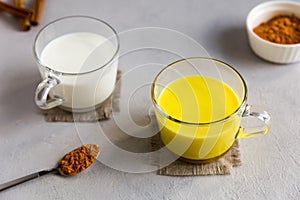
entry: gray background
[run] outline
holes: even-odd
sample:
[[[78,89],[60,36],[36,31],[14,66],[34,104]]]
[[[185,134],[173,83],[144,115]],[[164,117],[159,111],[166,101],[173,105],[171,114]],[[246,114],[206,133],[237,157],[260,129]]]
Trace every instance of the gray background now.
[[[223,1],[217,0],[192,0],[188,1],[172,0],[149,1],[119,0],[102,1],[96,0],[83,1],[77,0],[52,0],[46,2],[42,20],[38,27],[34,27],[28,32],[19,31],[18,20],[6,14],[0,12],[0,119],[0,183],[46,168],[54,166],[56,161],[65,153],[81,144],[74,125],[69,123],[46,123],[33,102],[34,90],[40,78],[32,53],[32,44],[37,31],[49,22],[62,16],[75,15],[90,15],[107,21],[119,32],[139,27],[154,26],[173,29],[181,32],[193,38],[207,50],[211,56],[222,60],[234,66],[245,77],[249,90],[249,103],[256,105],[260,105],[270,112],[272,116],[272,127],[269,135],[262,137],[255,137],[241,140],[242,166],[234,168],[231,175],[221,176],[187,177],[173,177],[159,176],[154,173],[138,174],[132,174],[117,171],[97,162],[84,173],[74,177],[68,178],[52,175],[45,176],[10,189],[0,193],[0,199],[203,199],[300,199],[299,163],[300,157],[300,119],[299,115],[300,109],[300,86],[299,82],[300,72],[300,64],[278,65],[266,62],[254,55],[248,45],[245,27],[246,16],[252,7],[263,1],[255,0],[250,1],[232,0]]]

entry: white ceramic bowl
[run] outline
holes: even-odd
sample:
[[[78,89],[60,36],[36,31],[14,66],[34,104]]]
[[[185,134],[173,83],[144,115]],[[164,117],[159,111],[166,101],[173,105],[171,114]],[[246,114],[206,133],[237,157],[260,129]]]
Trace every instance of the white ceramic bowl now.
[[[273,17],[280,14],[289,14],[287,15],[295,14],[296,17],[300,18],[300,3],[289,1],[270,1],[258,5],[251,10],[248,15],[246,23],[249,41],[251,47],[255,54],[264,59],[271,62],[286,64],[295,62],[300,61],[300,44],[278,44],[267,41],[261,38],[253,32],[253,28],[254,28],[262,23],[267,21]]]

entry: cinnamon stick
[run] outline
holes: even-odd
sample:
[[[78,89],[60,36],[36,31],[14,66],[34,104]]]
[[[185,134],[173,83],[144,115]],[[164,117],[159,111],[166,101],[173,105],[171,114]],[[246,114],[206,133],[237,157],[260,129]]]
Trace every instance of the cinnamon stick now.
[[[30,15],[25,18],[19,18],[20,23],[21,27],[22,30],[25,31],[29,31],[31,26],[30,20],[31,16]],[[14,0],[15,6],[19,8],[25,8],[25,5],[24,0]]]
[[[40,21],[43,9],[45,2],[45,0],[35,0],[34,3],[34,4],[33,8],[34,12],[31,19],[31,24],[34,25],[38,25]]]
[[[19,8],[15,6],[5,2],[0,1],[0,11],[3,11],[9,13],[18,17],[24,18],[29,17],[33,14],[33,10],[25,8]]]

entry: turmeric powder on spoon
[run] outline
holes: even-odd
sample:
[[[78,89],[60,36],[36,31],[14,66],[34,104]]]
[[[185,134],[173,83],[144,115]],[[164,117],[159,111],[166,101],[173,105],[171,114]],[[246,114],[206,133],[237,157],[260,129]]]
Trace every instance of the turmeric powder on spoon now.
[[[61,174],[66,176],[75,175],[83,171],[91,165],[96,159],[100,151],[100,147],[98,145],[90,144],[85,144],[80,147],[76,149],[75,149],[64,156],[60,161],[58,167],[59,171]]]

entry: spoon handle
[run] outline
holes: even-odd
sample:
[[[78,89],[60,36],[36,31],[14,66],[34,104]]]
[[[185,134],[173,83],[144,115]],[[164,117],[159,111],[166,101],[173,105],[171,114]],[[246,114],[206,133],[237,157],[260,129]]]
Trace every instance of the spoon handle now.
[[[50,173],[54,173],[57,172],[57,169],[56,168],[49,170],[45,170],[37,172],[34,173],[23,177],[18,178],[14,180],[7,182],[3,184],[0,184],[0,191],[2,191],[9,188],[14,186],[25,182],[39,177]]]

